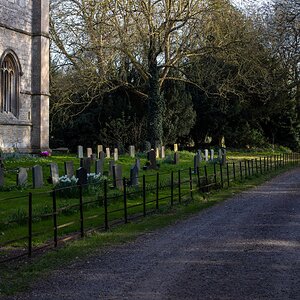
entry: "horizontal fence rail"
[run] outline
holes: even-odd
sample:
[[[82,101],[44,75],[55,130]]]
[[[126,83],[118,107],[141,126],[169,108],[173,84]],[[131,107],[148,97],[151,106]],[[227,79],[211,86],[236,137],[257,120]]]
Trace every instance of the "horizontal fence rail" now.
[[[137,218],[144,217],[164,207],[171,207],[175,205],[192,201],[195,192],[203,194],[203,198],[213,189],[229,188],[234,182],[243,181],[254,176],[258,176],[280,168],[299,164],[300,158],[299,153],[288,154],[262,157],[258,159],[250,159],[237,162],[230,162],[223,164],[218,163],[206,164],[201,167],[174,170],[169,173],[156,173],[147,175],[143,175],[136,178],[136,185],[132,185],[129,179],[123,178],[118,182],[106,179],[96,184],[76,185],[41,193],[30,193],[17,197],[12,197],[0,200],[1,205],[12,201],[17,209],[10,216],[0,220],[0,263],[25,256],[31,256],[33,252],[48,247],[56,247],[61,243],[77,237],[84,237],[90,230],[108,230],[112,226],[128,222]]]

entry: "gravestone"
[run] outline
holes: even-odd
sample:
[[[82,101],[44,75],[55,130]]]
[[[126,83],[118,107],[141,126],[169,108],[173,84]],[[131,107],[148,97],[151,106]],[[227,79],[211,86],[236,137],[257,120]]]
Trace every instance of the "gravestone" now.
[[[93,153],[92,150],[92,148],[87,148],[86,151],[86,157],[91,157]]]
[[[151,151],[151,143],[149,141],[145,141],[145,146],[144,144],[145,152],[149,153],[147,152]]]
[[[208,149],[205,149],[204,152],[205,161],[208,161],[209,160],[208,155]]]
[[[80,144],[77,148],[77,157],[79,158],[83,158],[83,146],[80,146]]]
[[[96,161],[97,159],[97,155],[95,154],[93,154],[90,156],[91,160],[92,163]]]
[[[73,161],[66,161],[68,162],[64,162],[64,164],[65,176],[66,174],[68,178],[72,178],[70,177],[74,176],[74,165]]]
[[[115,162],[111,160],[110,162],[109,160],[109,176],[112,176],[113,174],[113,166],[115,166]]]
[[[3,187],[4,185],[4,167],[3,169],[0,165],[0,187]]]
[[[76,170],[76,178],[78,179],[77,184],[80,185],[84,185],[88,183],[88,181],[87,172],[85,168],[81,167],[80,168]]]
[[[140,160],[138,157],[135,162],[136,167],[137,165],[138,170],[140,170]]]
[[[221,147],[218,151],[218,158],[220,162],[222,161],[222,157],[223,155]]]
[[[200,149],[197,151],[198,158],[199,160],[199,165],[202,161],[202,153]]]
[[[210,160],[213,161],[214,159],[214,149],[211,149],[210,152]]]
[[[165,158],[165,146],[161,146],[160,151],[160,158],[163,159]]]
[[[119,165],[114,165],[113,168],[113,181],[114,187],[118,188],[119,189],[123,189],[123,184],[122,171],[122,167]]]
[[[39,188],[41,188],[43,185],[43,174],[42,167],[38,165],[34,165],[36,166],[32,167],[32,177],[33,187],[34,189]]]
[[[174,152],[177,152],[178,150],[178,144],[174,144]]]
[[[151,150],[147,153],[147,156],[149,163],[148,169],[157,169],[156,154],[154,150],[153,149]]]
[[[84,168],[87,172],[88,173],[90,173],[91,167],[91,158],[89,157],[84,157],[86,158],[81,158],[80,163],[80,167]]]
[[[129,146],[129,153],[130,157],[134,158],[135,156],[135,146]]]
[[[176,166],[179,162],[179,153],[177,152],[174,153],[174,158],[173,162]]]
[[[99,154],[99,159],[103,159],[104,160],[105,159],[105,155],[104,151],[100,151]]]
[[[27,170],[26,168],[19,168],[17,175],[17,186],[22,186],[26,184],[27,184],[28,179],[28,175]]]
[[[100,152],[103,152],[103,145],[97,145],[97,157],[100,158]]]
[[[135,165],[131,167],[130,172],[130,182],[131,186],[138,186],[139,184],[138,176],[139,172],[139,170],[137,166],[138,165]]]
[[[194,174],[198,173],[197,172],[197,170],[199,166],[199,154],[196,154],[194,157]]]
[[[160,156],[160,149],[158,148],[156,148],[156,158],[159,158]]]
[[[104,160],[105,159],[99,159],[95,161],[95,174],[103,174]]]
[[[50,175],[52,184],[55,185],[59,183],[59,172],[58,165],[55,163],[51,163],[49,164],[50,170]]]
[[[222,151],[222,162],[221,162],[223,165],[226,164],[227,159],[226,155],[227,157],[226,149],[223,148]]]
[[[106,148],[106,158],[110,158],[110,148]]]
[[[114,148],[114,157],[113,155],[114,161],[118,161],[118,148]]]

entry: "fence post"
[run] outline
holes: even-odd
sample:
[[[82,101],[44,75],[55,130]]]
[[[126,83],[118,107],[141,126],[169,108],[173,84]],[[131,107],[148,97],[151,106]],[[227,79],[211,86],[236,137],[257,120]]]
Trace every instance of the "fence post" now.
[[[145,218],[146,214],[146,177],[147,176],[143,175],[143,215]]]
[[[105,230],[107,231],[109,227],[108,224],[108,207],[107,190],[107,181],[105,178],[104,183],[104,222]]]
[[[241,182],[243,180],[242,167],[242,163],[243,162],[239,161],[240,172],[240,176]]]
[[[200,173],[199,166],[197,166],[196,172],[197,170],[197,175],[198,189],[200,191],[201,182],[200,181]]]
[[[251,174],[253,177],[254,173],[254,161],[255,160],[251,159],[251,168],[252,174]]]
[[[182,171],[178,170],[178,189],[179,203],[181,203],[181,172]],[[197,166],[197,174],[199,174],[199,169]]]
[[[221,163],[219,164],[220,168],[220,173],[221,187],[222,189],[224,187],[223,178],[223,173],[222,164]]]
[[[28,199],[28,256],[31,257],[32,253],[32,194],[30,191]]]
[[[190,185],[190,195],[192,201],[193,199],[193,189],[192,174],[192,169],[190,166],[189,171]]]
[[[54,247],[57,247],[58,241],[57,236],[58,232],[57,227],[57,212],[56,197],[56,193],[55,188],[52,192],[53,208],[53,217],[54,233],[53,231],[54,235]]]
[[[124,223],[126,224],[128,222],[127,207],[127,198],[126,183],[126,179],[127,178],[123,177],[123,197],[124,213]]]
[[[250,160],[247,161],[248,172],[248,176],[251,177],[251,165],[250,167],[251,163],[250,165]]]
[[[248,177],[247,163],[246,159],[245,161],[244,159],[245,174],[244,178],[245,176],[245,180],[247,176]]]
[[[255,171],[256,169],[255,173],[258,174],[258,165],[257,158],[255,158]]]
[[[174,194],[173,188],[174,182],[174,173],[175,172],[171,171],[171,206],[173,206],[174,202],[173,196]]]
[[[214,177],[215,189],[217,186],[217,176],[216,167],[216,163],[213,164],[214,168]]]
[[[236,173],[235,166],[235,162],[233,162],[233,176],[234,182],[236,179]]]
[[[205,164],[204,169],[205,177],[205,181],[206,189],[204,189],[208,192],[209,192],[208,181],[207,167]]]
[[[229,171],[229,165],[230,164],[226,163],[227,178],[227,180],[228,188],[230,185]]]
[[[80,227],[81,237],[84,237],[84,224],[83,207],[83,190],[82,185],[79,185],[79,201],[80,217]]]
[[[156,178],[156,208],[158,211],[159,207],[159,174],[157,171]],[[144,187],[143,190],[143,199],[146,198],[144,192]],[[144,178],[143,180],[143,187],[144,185]]]

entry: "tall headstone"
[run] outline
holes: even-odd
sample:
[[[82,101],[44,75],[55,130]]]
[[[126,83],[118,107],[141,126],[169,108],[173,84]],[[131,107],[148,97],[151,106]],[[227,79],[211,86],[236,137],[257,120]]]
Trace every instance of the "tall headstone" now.
[[[163,159],[165,158],[165,146],[161,146],[160,151],[160,158]]]
[[[95,174],[103,174],[104,160],[105,159],[99,159],[95,161]]]
[[[174,152],[177,152],[178,150],[178,144],[174,144]]]
[[[156,150],[156,158],[159,158],[160,156],[160,148],[157,147]]]
[[[88,181],[87,172],[85,168],[81,167],[80,168],[76,170],[76,178],[78,179],[77,184],[80,185],[84,185],[88,183]]]
[[[148,169],[157,169],[156,154],[156,153],[153,149],[151,150],[147,153],[147,156],[149,163]]]
[[[83,152],[83,146],[79,145],[77,148],[77,157],[80,159],[84,157]]]
[[[131,186],[138,186],[139,184],[138,176],[139,174],[139,170],[137,166],[138,165],[135,165],[131,167],[130,172],[130,182]]]
[[[130,157],[134,158],[135,156],[135,146],[131,145],[133,146],[129,146],[129,153]]]
[[[114,148],[114,157],[113,155],[114,161],[118,161],[119,157],[118,159],[118,148]]]
[[[208,161],[209,160],[208,155],[208,149],[205,149],[204,151],[205,161]]]
[[[64,164],[65,176],[66,174],[68,178],[72,178],[70,177],[74,176],[75,172],[74,174],[74,165],[73,161],[66,161],[68,162],[64,162]]]
[[[110,148],[107,147],[106,150],[106,158],[110,158],[111,154],[110,156]]]
[[[140,170],[140,160],[138,157],[135,162],[136,167],[137,165],[138,170]]]
[[[222,159],[223,153],[221,147],[218,151],[218,158],[221,163]]]
[[[50,170],[50,175],[52,184],[55,185],[59,183],[59,172],[58,165],[55,163],[51,163],[49,164]]]
[[[43,174],[42,167],[38,165],[34,165],[36,166],[32,167],[32,177],[33,187],[34,189],[39,188],[41,188],[43,185]]]
[[[99,159],[103,159],[104,160],[105,159],[105,155],[104,151],[100,151],[99,154]]]
[[[213,161],[214,159],[214,149],[211,149],[210,152],[210,160]]]
[[[227,154],[226,149],[223,148],[222,151],[222,163],[223,165],[226,164],[227,158]]]
[[[81,158],[80,163],[80,167],[84,168],[87,172],[87,173],[91,173],[91,158],[89,157],[84,157],[86,158]]]
[[[0,187],[3,187],[4,185],[4,167],[3,169],[0,165]]]
[[[113,168],[113,179],[114,187],[118,188],[119,189],[123,189],[123,184],[122,171],[122,167],[119,165],[114,165]]]
[[[17,175],[17,186],[22,186],[26,185],[28,180],[28,176],[27,169],[25,168],[19,168]]]
[[[100,158],[100,152],[104,151],[103,150],[103,145],[97,145],[97,158]]]
[[[93,153],[92,150],[92,148],[87,148],[86,151],[86,157],[91,157]]]
[[[115,165],[115,161],[110,160],[109,163],[109,176],[113,176],[113,166]]]
[[[177,165],[179,162],[179,153],[177,152],[174,153],[174,158],[173,163]]]

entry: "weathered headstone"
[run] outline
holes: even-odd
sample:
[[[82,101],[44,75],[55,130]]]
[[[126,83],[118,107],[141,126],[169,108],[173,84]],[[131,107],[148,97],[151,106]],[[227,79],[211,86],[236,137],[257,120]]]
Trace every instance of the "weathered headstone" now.
[[[151,143],[149,141],[145,141],[145,146],[144,144],[145,152],[147,152],[151,151]]]
[[[135,165],[131,167],[130,172],[130,182],[131,186],[135,186],[139,185],[138,174],[139,174],[139,170],[137,166],[138,165]]]
[[[158,148],[156,148],[156,158],[159,158],[160,156],[160,149]]]
[[[97,145],[97,157],[100,158],[100,152],[104,151],[103,150],[103,145]]]
[[[118,148],[114,148],[114,157],[113,155],[114,161],[118,161]]]
[[[140,170],[140,160],[138,157],[135,162],[136,167],[137,165],[138,170]]]
[[[165,158],[165,146],[161,146],[160,151],[160,158],[163,159]]]
[[[226,149],[223,148],[222,151],[222,163],[223,165],[226,164],[227,159],[226,155],[227,157]]]
[[[106,158],[110,158],[110,148],[106,148]]]
[[[38,165],[34,165],[36,166],[32,167],[32,177],[33,187],[34,189],[39,188],[41,188],[43,185],[43,174],[42,167]]]
[[[52,184],[55,185],[59,183],[59,172],[58,165],[55,163],[51,163],[49,164],[50,170],[50,176]]]
[[[115,164],[115,162],[111,160],[110,162],[109,160],[109,176],[112,176],[113,174],[113,167]]]
[[[105,155],[104,151],[100,151],[99,154],[99,159],[103,159],[104,160],[105,159]]]
[[[26,184],[27,184],[28,176],[27,169],[25,168],[19,168],[17,175],[17,184],[18,186],[22,186]]]
[[[4,167],[3,169],[0,165],[0,187],[3,187],[4,185]]]
[[[87,172],[85,168],[81,167],[80,168],[76,170],[76,178],[78,179],[77,184],[80,185],[84,185],[88,183],[88,181]]]
[[[214,159],[214,149],[211,149],[210,152],[210,160],[213,161]]]
[[[65,176],[66,174],[68,178],[72,178],[70,177],[74,176],[74,165],[73,161],[66,161],[68,162],[64,162],[64,164]]]
[[[92,153],[93,155],[92,148],[87,148],[86,151],[86,157],[91,157]]]
[[[178,150],[178,144],[174,144],[174,152],[177,152]]]
[[[202,161],[202,153],[200,149],[197,151],[198,158],[199,160],[199,165]]]
[[[179,153],[177,152],[174,153],[174,158],[173,162],[174,164],[178,164],[179,162]]]
[[[204,151],[205,161],[208,161],[209,160],[208,155],[208,149],[205,149]]]
[[[149,163],[148,169],[157,169],[156,154],[154,150],[153,149],[151,150],[147,153],[147,156]]]
[[[96,161],[97,159],[97,155],[95,154],[93,154],[90,156],[92,163]]]
[[[118,188],[119,189],[123,189],[123,184],[122,171],[122,167],[119,165],[114,165],[113,168],[113,179],[114,187]]]
[[[87,173],[91,173],[91,158],[89,157],[84,157],[86,158],[81,158],[80,163],[80,167],[84,168],[87,172]]]
[[[83,158],[83,146],[79,145],[77,148],[77,157],[79,158]]]
[[[222,159],[223,153],[221,147],[218,151],[218,158],[221,163]]]
[[[135,146],[129,146],[129,153],[130,157],[134,158],[135,156]]]
[[[98,159],[100,160],[96,160],[95,163],[95,174],[103,174],[104,160],[105,159]]]

